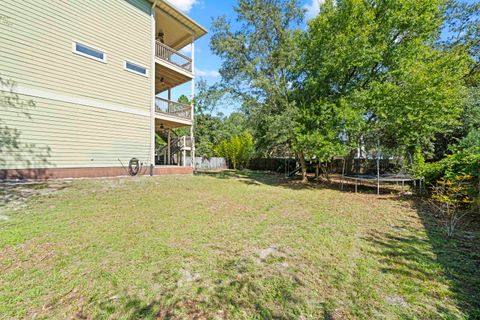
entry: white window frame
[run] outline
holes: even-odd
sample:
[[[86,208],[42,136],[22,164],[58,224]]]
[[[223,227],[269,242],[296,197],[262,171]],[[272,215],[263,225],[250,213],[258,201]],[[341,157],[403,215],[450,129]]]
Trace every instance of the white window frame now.
[[[149,76],[149,69],[141,64],[138,63],[129,59],[125,59],[123,62],[123,69],[126,71],[131,72],[138,75],[143,76],[148,78]],[[138,72],[138,71],[127,68],[127,62],[138,66],[139,67],[143,68],[147,71],[146,72],[145,74]]]
[[[80,41],[72,40],[72,52],[75,54],[92,59],[103,63],[107,63],[107,54],[105,51],[94,46],[92,46],[82,41]],[[77,50],[76,46],[77,44],[81,45],[93,50],[103,53],[103,59],[98,58],[84,53]]]

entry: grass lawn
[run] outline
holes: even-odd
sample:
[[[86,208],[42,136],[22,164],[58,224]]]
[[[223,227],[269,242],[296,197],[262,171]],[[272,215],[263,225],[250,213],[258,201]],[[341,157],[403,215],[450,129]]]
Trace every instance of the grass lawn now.
[[[66,183],[62,190],[31,198],[23,208],[3,212],[0,222],[0,318],[21,318],[170,319],[416,319],[480,319],[480,234],[478,230],[463,231],[452,241],[445,240],[442,229],[414,198],[387,194],[380,196],[368,193],[355,194],[331,188],[285,182],[273,175],[248,172],[207,175],[82,180]]]

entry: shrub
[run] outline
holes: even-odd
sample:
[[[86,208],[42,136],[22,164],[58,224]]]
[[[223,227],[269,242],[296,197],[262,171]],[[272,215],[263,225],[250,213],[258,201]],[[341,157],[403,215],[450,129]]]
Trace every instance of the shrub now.
[[[240,135],[221,141],[214,149],[215,155],[217,156],[226,158],[230,165],[233,169],[242,168],[246,166],[251,158],[253,151],[253,137],[247,132],[245,132]]]
[[[450,238],[453,235],[455,228],[463,216],[469,212],[480,214],[480,131],[477,129],[472,129],[467,136],[460,140],[458,144],[449,147],[451,154],[447,155],[440,161],[429,163],[425,163],[420,153],[415,155],[415,163],[413,169],[416,176],[424,177],[427,185],[432,193],[432,198],[431,202],[443,215],[447,229],[447,233]]]
[[[468,150],[475,153],[480,153],[480,129],[473,129],[469,131],[467,135],[460,140],[459,143],[451,148],[454,152]]]
[[[470,176],[471,178],[469,183],[473,186],[469,190],[469,196],[478,202],[480,195],[480,147],[473,146],[466,148],[456,148],[452,154],[448,155],[443,159],[437,162],[423,164],[418,171],[420,176],[424,176],[427,184],[433,187],[437,181],[452,179],[464,176]]]
[[[433,189],[432,200],[433,198],[433,203],[442,215],[444,219],[448,237],[452,237],[457,225],[468,212],[473,201],[471,188],[473,187],[472,182],[472,176],[464,175],[438,181],[436,185]]]

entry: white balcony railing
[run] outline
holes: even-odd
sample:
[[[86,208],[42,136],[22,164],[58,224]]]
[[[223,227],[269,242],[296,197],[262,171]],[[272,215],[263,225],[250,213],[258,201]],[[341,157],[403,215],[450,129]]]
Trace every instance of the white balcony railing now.
[[[155,106],[156,112],[175,116],[181,118],[191,120],[192,112],[192,108],[191,106],[176,102],[161,98],[156,97]]]
[[[155,51],[156,57],[168,62],[181,68],[189,72],[192,72],[192,59],[173,49],[164,44],[159,41],[156,41]]]

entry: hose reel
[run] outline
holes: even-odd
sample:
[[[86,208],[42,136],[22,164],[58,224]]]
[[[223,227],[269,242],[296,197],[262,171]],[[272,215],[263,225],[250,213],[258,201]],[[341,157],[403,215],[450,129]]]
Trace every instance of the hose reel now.
[[[130,159],[128,167],[128,172],[130,175],[131,176],[136,176],[139,172],[141,168],[141,164],[139,160],[137,158],[134,158]]]

